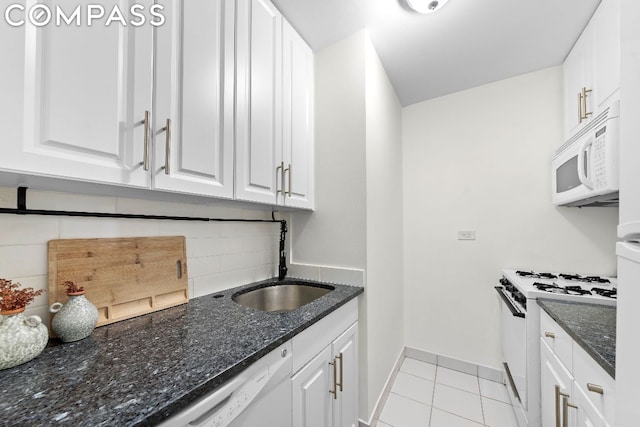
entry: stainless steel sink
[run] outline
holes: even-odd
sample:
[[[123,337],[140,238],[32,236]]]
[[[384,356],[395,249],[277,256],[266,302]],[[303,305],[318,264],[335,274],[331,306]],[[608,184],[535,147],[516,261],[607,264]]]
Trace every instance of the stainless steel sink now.
[[[233,296],[232,300],[238,304],[243,306],[252,308],[267,312],[286,312],[294,310],[319,298],[335,289],[330,286],[323,287],[293,282],[295,283],[278,284],[271,286],[254,289]]]

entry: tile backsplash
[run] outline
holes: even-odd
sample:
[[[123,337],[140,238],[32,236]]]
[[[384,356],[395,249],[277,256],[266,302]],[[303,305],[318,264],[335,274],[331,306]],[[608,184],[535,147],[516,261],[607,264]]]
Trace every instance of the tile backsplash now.
[[[130,237],[182,235],[186,237],[190,297],[197,297],[239,285],[277,276],[278,257],[279,223],[197,222],[138,219],[119,219],[43,216],[24,216],[4,214],[0,216],[0,277],[18,281],[23,285],[41,289],[48,289],[47,242],[52,239]],[[166,202],[116,197],[96,196],[28,190],[27,206],[32,209],[68,210],[180,216],[196,216],[215,218],[270,219],[270,211],[221,206]],[[27,307],[26,315],[39,315],[43,320],[48,318],[48,296],[46,292]],[[0,208],[16,208],[16,189],[0,187]]]

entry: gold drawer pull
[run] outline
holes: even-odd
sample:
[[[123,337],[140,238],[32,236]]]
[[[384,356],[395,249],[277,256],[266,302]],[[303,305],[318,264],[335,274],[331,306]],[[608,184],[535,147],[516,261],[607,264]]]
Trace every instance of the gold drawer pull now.
[[[545,337],[546,337],[550,338],[555,339],[556,337],[554,333],[550,332],[546,331],[548,332],[545,332]]]
[[[599,394],[604,394],[604,390],[602,386],[589,383],[587,383],[587,387],[588,391],[593,392]]]

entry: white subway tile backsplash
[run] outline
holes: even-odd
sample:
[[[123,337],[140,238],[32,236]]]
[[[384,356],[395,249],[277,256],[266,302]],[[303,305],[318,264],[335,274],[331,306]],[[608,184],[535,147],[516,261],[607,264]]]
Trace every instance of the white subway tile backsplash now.
[[[235,254],[223,255],[221,257],[221,262],[222,270],[226,271],[230,271],[244,269],[252,266],[266,264],[267,262],[266,257],[264,252],[258,252],[248,252]]]
[[[195,290],[194,289],[194,278],[192,277],[190,277],[188,281],[188,297],[193,299]]]
[[[23,245],[46,244],[50,240],[58,238],[59,228],[59,219],[55,217],[29,216],[14,215],[0,215],[0,245]]]
[[[289,273],[292,277],[305,278],[311,280],[317,280],[325,282],[329,282],[338,283],[356,286],[364,286],[364,270],[336,267],[317,265],[301,264],[291,263],[289,267]]]
[[[27,207],[31,209],[96,212],[101,212],[116,213],[116,198],[114,197],[85,195],[56,192],[50,192],[35,190],[28,190],[27,195]]]
[[[313,280],[320,281],[320,267],[314,265],[298,264],[292,263],[289,265],[288,276],[297,278]]]
[[[51,217],[0,215],[0,277],[19,281],[24,286],[48,289],[47,242],[53,239],[131,237],[146,236],[186,236],[190,297],[202,295],[236,286],[277,276],[279,224],[211,221],[201,222],[157,220],[92,218],[55,216]],[[35,209],[44,209],[97,212],[170,215],[175,216],[201,216],[209,218],[269,219],[272,213],[261,210],[226,206],[227,201],[204,206],[192,203],[170,203],[146,200],[29,190],[27,197],[27,207]],[[15,208],[17,195],[15,188],[0,187],[0,207]],[[46,313],[49,298],[46,294],[37,298],[28,308],[33,311]]]
[[[159,236],[159,221],[155,220],[129,219],[78,218],[70,217],[62,217],[60,220],[60,239],[92,238],[138,237]]]
[[[364,270],[322,266],[320,270],[320,280],[324,282],[333,282],[356,286],[364,286]]]
[[[190,278],[209,276],[218,273],[222,272],[220,257],[214,256],[212,257],[205,257],[188,259],[187,263],[188,269],[188,274]]]
[[[7,246],[0,246],[0,277],[12,280],[17,277],[23,277],[43,275],[48,275],[47,252],[47,245],[9,245]]]
[[[219,238],[220,234],[220,222],[180,221],[159,221],[159,235],[168,236],[179,235],[183,235],[188,238]]]
[[[118,213],[139,214],[173,216],[193,216],[194,206],[190,204],[146,200],[118,197],[116,201],[116,210]]]

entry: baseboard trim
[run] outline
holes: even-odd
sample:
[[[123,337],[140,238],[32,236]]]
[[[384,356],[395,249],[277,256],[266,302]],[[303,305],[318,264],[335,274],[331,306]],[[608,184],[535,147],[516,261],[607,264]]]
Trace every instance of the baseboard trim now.
[[[486,379],[491,381],[504,383],[504,376],[502,370],[477,364],[470,362],[414,348],[406,347],[405,352],[406,357],[412,358],[465,373],[476,375],[480,378]]]
[[[385,403],[391,391],[391,388],[395,380],[405,358],[406,351],[406,347],[404,347],[399,354],[389,375],[386,381],[382,391],[374,407],[374,409],[369,422],[359,419],[359,427],[375,427],[376,425]]]

